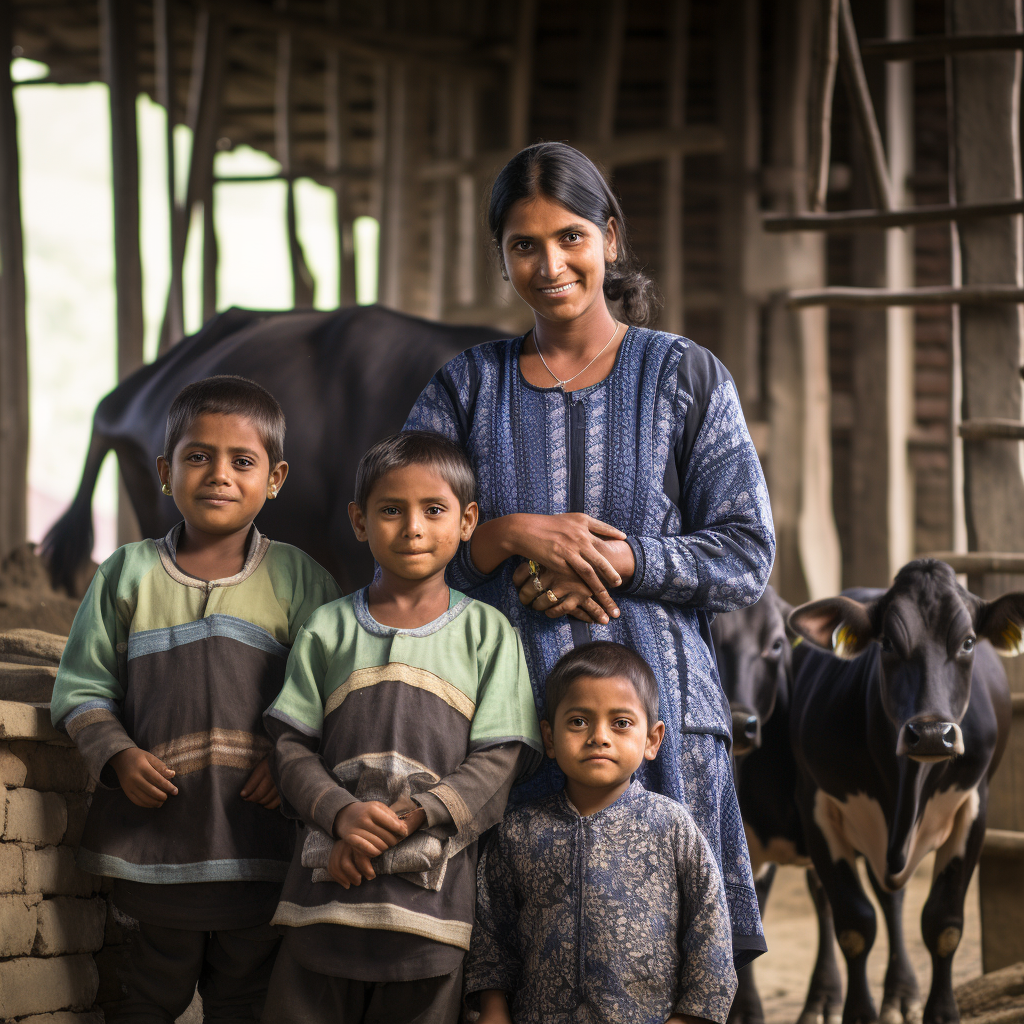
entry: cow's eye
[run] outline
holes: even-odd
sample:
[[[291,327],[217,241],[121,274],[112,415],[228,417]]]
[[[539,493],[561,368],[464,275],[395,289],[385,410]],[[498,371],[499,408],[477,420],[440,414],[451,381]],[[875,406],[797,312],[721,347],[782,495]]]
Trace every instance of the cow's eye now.
[[[893,653],[894,648],[892,642],[888,637],[883,635],[879,640],[881,648],[884,653]]]
[[[973,651],[976,643],[976,638],[968,636],[963,642],[961,646],[961,651],[964,653],[969,653]]]
[[[779,637],[774,642],[771,649],[773,654],[778,654],[782,652],[784,646],[784,642],[783,638]]]

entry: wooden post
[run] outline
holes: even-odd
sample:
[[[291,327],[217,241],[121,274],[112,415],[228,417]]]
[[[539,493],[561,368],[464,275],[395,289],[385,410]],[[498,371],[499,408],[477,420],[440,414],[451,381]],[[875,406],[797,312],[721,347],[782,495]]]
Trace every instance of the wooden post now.
[[[429,305],[427,315],[435,319],[442,319],[448,302],[449,267],[451,248],[451,197],[452,187],[450,179],[444,178],[435,182],[433,186],[433,207],[431,216]],[[446,76],[438,79],[436,86],[436,97],[435,156],[438,160],[452,157],[454,140],[453,108],[454,104],[454,81]]]
[[[326,53],[325,80],[325,116],[326,128],[325,151],[325,168],[334,175],[332,185],[335,194],[339,281],[339,307],[353,306],[356,300],[355,281],[355,266],[352,219],[349,207],[348,179],[341,175],[345,162],[350,129],[346,69],[342,52],[332,49]],[[340,24],[341,16],[341,0],[325,0],[326,12],[329,20]]]
[[[664,298],[662,327],[669,332],[681,334],[684,328],[684,301],[683,212],[685,159],[681,147],[667,156],[664,169],[662,259],[661,285]],[[668,94],[668,109],[667,128],[681,131],[685,124],[687,48],[690,8],[689,0],[674,0],[669,6],[669,27],[670,51],[667,72]]]
[[[386,146],[383,187],[383,205],[380,238],[380,302],[393,309],[402,309],[404,298],[403,263],[408,240],[405,220],[406,206],[406,146],[407,124],[407,72],[403,64],[395,62],[387,69],[387,95]]]
[[[827,14],[820,24],[821,32],[816,62],[815,74],[816,82],[812,92],[813,106],[811,112],[809,129],[811,134],[809,166],[810,206],[813,211],[825,210],[830,164],[832,111],[836,73],[838,62],[839,0],[829,0]]]
[[[291,32],[283,31],[278,34],[275,92],[275,129],[277,158],[286,177],[287,190],[286,205],[286,224],[293,289],[293,303],[296,308],[313,307],[315,284],[304,257],[298,234],[294,190],[292,150],[292,71],[294,41]],[[287,0],[277,0],[276,9],[283,12],[287,6]]]
[[[1022,196],[1018,117],[1022,61],[1019,51],[953,55],[948,60],[954,200],[961,203]],[[1021,308],[1013,303],[985,306],[960,306],[959,315],[963,419],[996,418],[1022,419],[1022,389],[1020,373]],[[1024,489],[1020,443],[1002,439],[964,439],[964,502],[969,548],[980,551],[1024,549]],[[1024,883],[1024,858],[995,856],[985,852],[980,865],[983,967],[988,972],[1024,958],[1024,909],[1018,896]],[[958,261],[963,284],[1002,283],[1020,286],[1024,277],[1020,216],[959,223],[956,227]],[[1024,831],[1020,794],[1024,776],[1024,744],[1020,716],[1015,716],[1008,748],[990,791],[989,827]],[[1022,31],[1021,0],[948,0],[947,29],[950,35]],[[1020,587],[1020,577],[969,575],[970,588],[986,598]],[[1004,661],[1013,690],[1024,691],[1020,659]]]
[[[831,500],[830,395],[827,354],[827,313],[824,309],[789,311],[776,299],[768,323],[768,380],[770,444],[767,470],[778,544],[773,578],[784,597],[793,602],[835,594],[840,587],[840,553]],[[777,10],[774,41],[776,76],[771,179],[780,183],[773,204],[798,212],[807,208],[807,117],[815,21],[823,15],[817,0],[786,0]],[[762,232],[751,260],[754,276],[750,289],[771,293],[801,281],[824,281],[824,248],[819,239],[794,233],[779,246]]]
[[[176,272],[180,278],[194,206],[212,194],[213,164],[219,127],[226,67],[227,27],[223,19],[201,9],[197,16],[186,122],[193,133],[185,202],[177,209],[178,225],[172,237],[176,246],[172,254],[172,275]],[[169,314],[165,312],[160,341],[160,352],[164,351],[173,343]],[[209,261],[204,257],[205,266],[215,266],[215,255],[211,249]],[[208,279],[208,268],[204,273],[204,279]]]
[[[509,144],[511,149],[517,151],[530,144],[530,103],[532,91],[533,57],[536,26],[537,0],[520,0],[516,6],[518,19],[516,29],[515,57],[510,67],[509,108]]]
[[[27,529],[27,478],[29,435],[29,409],[25,279],[24,273],[17,124],[12,81],[10,75],[10,56],[13,43],[13,4],[3,2],[0,6],[0,52],[3,56],[0,78],[0,481],[0,558],[25,540]]]
[[[591,23],[596,37],[596,58],[590,66],[590,73],[584,78],[580,109],[580,136],[589,141],[606,144],[612,139],[620,74],[626,14],[625,0],[603,0],[600,13]]]
[[[176,166],[174,146],[174,130],[176,118],[173,28],[170,11],[170,0],[154,0],[153,7],[157,102],[164,107],[166,114],[165,144],[170,236],[170,278],[167,308],[169,339],[172,344],[184,335],[184,324],[182,280],[182,267],[173,256],[181,244],[177,236],[181,229],[181,220],[177,198]]]
[[[735,5],[720,5],[718,15],[718,82],[720,101],[719,117],[725,142],[722,166],[720,258],[722,262],[721,344],[719,354],[733,376],[748,420],[754,417],[761,396],[759,359],[760,305],[751,293],[747,257],[761,237],[759,180],[761,166],[759,80],[760,44],[759,21],[760,6],[757,0],[745,0]]]
[[[111,124],[118,380],[123,380],[143,365],[144,336],[139,208],[139,182],[136,104],[138,90],[136,0],[100,0],[100,32],[103,73],[109,88]],[[138,525],[122,481],[119,491],[117,525],[118,544],[140,538]]]
[[[479,238],[479,224],[480,212],[478,208],[476,175],[471,171],[464,171],[458,175],[456,183],[457,221],[456,236],[455,295],[457,304],[463,307],[470,307],[476,304],[479,291],[479,267],[482,259]],[[477,153],[477,90],[471,83],[463,82],[457,96],[457,142],[459,159],[470,162]]]

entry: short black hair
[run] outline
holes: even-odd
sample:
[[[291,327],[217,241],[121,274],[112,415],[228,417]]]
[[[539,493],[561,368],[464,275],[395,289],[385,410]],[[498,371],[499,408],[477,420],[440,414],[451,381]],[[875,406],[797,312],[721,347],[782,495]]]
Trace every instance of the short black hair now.
[[[630,682],[639,697],[647,718],[648,729],[659,721],[659,698],[657,681],[651,668],[639,654],[624,645],[608,641],[596,641],[573,649],[561,657],[547,677],[545,695],[545,718],[552,726],[559,705],[572,684],[580,677],[607,678],[625,678]]]
[[[389,472],[412,465],[423,465],[433,467],[449,486],[463,509],[475,499],[476,483],[474,470],[465,449],[460,445],[440,433],[418,430],[411,430],[388,436],[374,444],[361,458],[356,472],[354,501],[359,508],[365,511],[373,487]]]
[[[164,458],[170,463],[175,449],[184,435],[199,416],[204,414],[243,415],[251,420],[267,453],[271,470],[284,459],[285,417],[279,403],[265,388],[249,379],[234,375],[217,375],[188,384],[176,396],[168,412],[164,445]]]

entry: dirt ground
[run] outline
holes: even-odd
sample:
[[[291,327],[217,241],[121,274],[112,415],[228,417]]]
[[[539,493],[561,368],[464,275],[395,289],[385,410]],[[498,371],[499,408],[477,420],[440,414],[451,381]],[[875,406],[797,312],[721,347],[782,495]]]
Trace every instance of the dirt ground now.
[[[79,604],[78,600],[52,589],[45,569],[32,544],[25,544],[18,547],[0,562],[0,631],[21,628],[32,628],[66,636]]]
[[[763,921],[769,951],[755,962],[754,971],[768,1024],[794,1024],[802,1008],[816,953],[817,926],[813,908],[806,886],[804,870],[790,867],[778,868]],[[928,857],[918,868],[908,885],[904,908],[904,926],[909,956],[916,972],[922,995],[926,999],[931,977],[931,961],[920,935],[920,914],[930,888],[933,857]],[[954,986],[981,974],[980,917],[976,872],[965,901],[964,936],[953,960]],[[882,916],[862,867],[862,885],[875,904],[878,921],[878,936],[869,958],[869,979],[876,1004],[880,1006],[883,981],[888,955],[888,941]],[[836,955],[845,981],[845,963],[837,947]]]

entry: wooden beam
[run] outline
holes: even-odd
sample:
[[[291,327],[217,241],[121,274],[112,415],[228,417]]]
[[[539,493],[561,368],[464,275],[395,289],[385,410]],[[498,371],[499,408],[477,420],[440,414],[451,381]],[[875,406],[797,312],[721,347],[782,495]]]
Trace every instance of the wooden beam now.
[[[454,291],[457,304],[462,307],[473,307],[479,303],[480,213],[477,200],[479,171],[472,169],[480,165],[476,162],[478,102],[477,90],[466,85],[458,93],[457,140],[460,167],[467,168],[458,175],[456,183],[456,239]],[[508,158],[515,154],[509,151]]]
[[[718,125],[692,124],[681,130],[659,129],[624,133],[614,138],[606,145],[584,140],[579,141],[577,147],[592,159],[608,168],[665,159],[677,151],[684,155],[715,155],[723,151],[726,142]],[[464,173],[476,173],[485,175],[504,165],[518,150],[505,148],[498,150],[485,151],[469,160],[459,159],[427,163],[417,171],[421,180],[435,180],[441,177],[455,177]]]
[[[1020,441],[1024,439],[1024,423],[1013,419],[994,417],[978,418],[960,422],[958,426],[958,433],[965,440],[987,440],[996,438]]]
[[[433,183],[433,208],[431,212],[430,245],[430,277],[427,315],[434,319],[442,320],[448,302],[452,239],[452,182],[442,179]],[[436,114],[434,140],[436,157],[444,158],[451,154],[455,146],[454,82],[451,78],[445,77],[437,80],[435,102]]]
[[[830,166],[832,113],[835,81],[839,54],[839,16],[840,0],[829,0],[820,26],[820,37],[815,70],[816,86],[813,92],[814,107],[810,117],[810,137],[809,170],[810,204],[812,210],[821,212],[825,207]]]
[[[874,39],[861,41],[860,52],[865,57],[894,61],[932,59],[954,54],[973,52],[989,52],[1024,49],[1024,33],[1009,32],[990,34],[939,35],[900,40]]]
[[[957,573],[982,574],[1024,574],[1024,554],[1007,552],[934,552],[924,556],[947,562]]]
[[[219,259],[219,250],[216,232],[214,213],[213,183],[212,178],[209,190],[202,200],[203,218],[202,285],[202,316],[204,324],[217,313],[217,278]]]
[[[471,76],[481,84],[499,85],[499,70],[510,54],[506,48],[482,46],[472,39],[421,35],[415,36],[394,31],[371,32],[321,19],[269,9],[246,0],[201,0],[201,9],[230,23],[264,30],[277,36],[285,32],[323,51],[328,49],[362,61],[399,62],[434,73],[450,73],[456,65],[464,75]]]
[[[181,219],[178,208],[174,135],[176,120],[173,26],[170,10],[170,0],[153,0],[154,44],[157,102],[164,107],[166,115],[165,141],[166,155],[166,173],[169,216],[170,276],[167,310],[169,336],[174,342],[184,335],[182,267],[174,258],[174,254],[181,244],[177,236],[181,229]]]
[[[293,305],[297,308],[312,308],[314,299],[315,284],[305,259],[297,229],[297,216],[293,180],[290,176],[292,169],[292,128],[293,106],[292,95],[293,37],[291,31],[282,31],[278,34],[275,88],[275,126],[276,154],[284,175],[288,176],[286,184],[286,226],[293,291]],[[277,9],[283,11],[287,8],[287,0],[277,0]]]
[[[406,233],[408,226],[405,221],[406,207],[406,156],[408,96],[407,70],[403,64],[393,64],[386,68],[387,115],[385,121],[386,141],[383,186],[383,205],[380,236],[380,274],[379,299],[382,304],[394,309],[401,309],[404,297],[404,254],[407,244]]]
[[[185,201],[178,210],[179,223],[175,235],[177,246],[172,255],[172,265],[176,265],[180,276],[194,207],[212,193],[213,165],[220,122],[226,66],[227,25],[203,10],[197,16],[186,122],[193,133]],[[169,315],[165,312],[160,341],[160,352],[164,351],[177,340],[171,336]]]
[[[582,81],[582,94],[579,109],[579,137],[607,146],[613,135],[621,66],[626,14],[625,0],[601,0],[600,8],[588,23],[595,47],[595,59],[590,63]]]
[[[877,204],[885,209],[892,209],[891,186],[880,132],[863,67],[849,0],[840,0],[839,48],[844,72],[851,97],[855,117],[869,156],[868,164]]]
[[[792,309],[816,306],[830,306],[850,308],[878,308],[894,306],[957,305],[977,305],[1006,303],[1018,304],[1024,302],[1024,288],[1013,285],[979,285],[962,287],[946,286],[932,286],[901,290],[836,286],[818,289],[791,291],[785,300]]]
[[[682,153],[675,151],[665,159],[663,190],[661,290],[665,298],[660,325],[669,332],[681,334],[684,328],[684,279],[683,218],[685,159]],[[688,32],[690,13],[690,0],[672,0],[668,7],[669,56],[666,71],[668,98],[667,129],[679,131],[685,128]]]
[[[955,205],[929,205],[885,211],[867,209],[795,215],[765,214],[761,221],[765,231],[775,233],[798,231],[812,231],[842,233],[912,227],[925,224],[957,222],[1012,215],[1024,213],[1024,200],[1012,199],[982,203]]]
[[[352,219],[349,207],[349,191],[345,163],[350,132],[347,79],[347,62],[340,51],[332,50],[326,54],[325,77],[325,116],[326,128],[325,151],[325,168],[333,177],[331,183],[335,196],[336,225],[339,281],[338,290],[340,308],[354,305],[356,300],[355,281],[355,264]],[[341,0],[325,0],[325,11],[328,21],[337,26],[341,23]]]
[[[0,2],[0,53],[5,55],[0,65],[0,484],[0,557],[5,556],[27,537],[27,480],[29,433],[29,407],[26,308],[17,123],[9,56],[13,45],[13,4]]]

